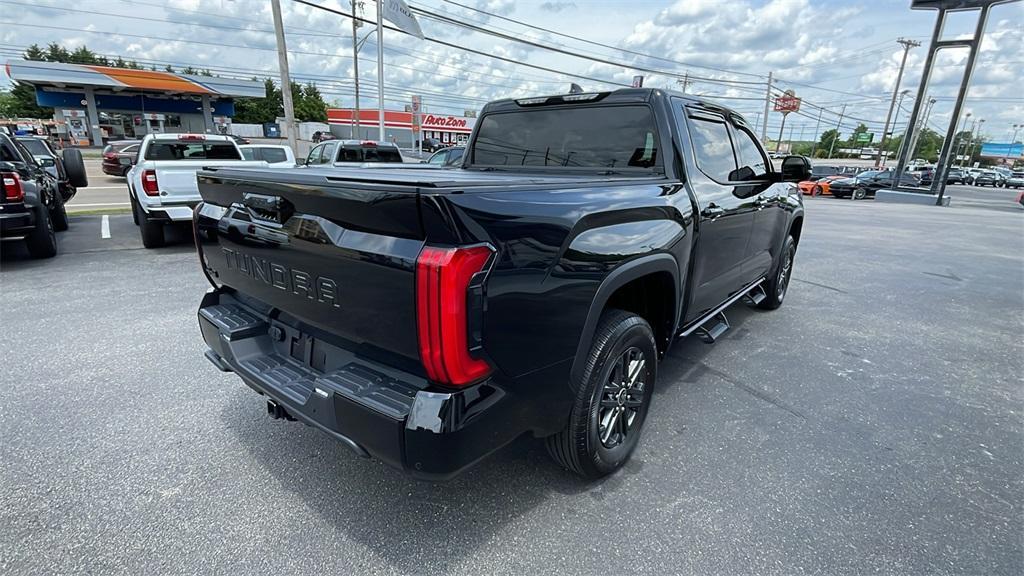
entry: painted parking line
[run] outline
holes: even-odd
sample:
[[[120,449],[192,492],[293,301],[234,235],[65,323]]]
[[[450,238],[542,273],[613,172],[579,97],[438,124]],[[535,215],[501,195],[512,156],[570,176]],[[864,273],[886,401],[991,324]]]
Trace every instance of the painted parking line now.
[[[109,239],[111,236],[110,231],[109,216],[103,214],[101,224],[101,238],[105,239]]]
[[[121,202],[119,203],[69,203],[68,206],[70,208],[93,207],[109,207],[126,206],[130,206],[130,202]]]
[[[120,186],[92,186],[80,189],[78,191],[99,190],[125,189],[128,187],[125,184]]]

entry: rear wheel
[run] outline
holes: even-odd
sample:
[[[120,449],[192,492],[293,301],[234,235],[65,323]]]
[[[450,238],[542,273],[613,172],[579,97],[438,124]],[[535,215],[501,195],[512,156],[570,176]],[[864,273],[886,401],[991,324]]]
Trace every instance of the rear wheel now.
[[[636,447],[650,404],[657,373],[657,354],[653,332],[649,324],[638,315],[620,310],[606,310],[603,315],[596,331],[581,379],[576,385],[577,395],[565,429],[546,440],[548,451],[557,462],[569,470],[586,478],[595,479],[613,473],[627,461]]]
[[[150,220],[146,214],[136,202],[134,207],[140,230],[143,245],[147,248],[157,248],[165,245],[164,225],[162,222]]]
[[[37,210],[36,226],[26,239],[26,245],[30,255],[34,258],[49,258],[55,256],[57,251],[57,244],[55,230],[50,216],[50,212],[43,206],[39,206]]]
[[[822,193],[822,189],[820,185],[815,185],[812,190],[812,197],[820,196]]]
[[[852,198],[854,200],[860,200],[866,198],[867,194],[866,189],[859,187],[853,191]]]

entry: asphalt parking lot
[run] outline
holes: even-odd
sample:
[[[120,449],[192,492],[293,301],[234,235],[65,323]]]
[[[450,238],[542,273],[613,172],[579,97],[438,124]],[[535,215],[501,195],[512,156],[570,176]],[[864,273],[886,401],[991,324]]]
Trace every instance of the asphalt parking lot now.
[[[1024,397],[1021,376],[1024,372],[1024,211],[1002,197],[981,195],[947,208],[808,198],[807,220],[787,303],[775,313],[736,306],[728,314],[734,328],[714,346],[692,339],[678,343],[661,367],[659,385],[641,444],[625,470],[601,482],[587,484],[554,465],[539,442],[525,437],[449,484],[416,482],[376,461],[362,460],[317,430],[267,418],[263,398],[206,362],[194,312],[207,285],[185,236],[163,250],[144,250],[129,215],[110,215],[105,239],[100,215],[75,216],[54,260],[33,261],[6,245],[0,267],[4,407],[0,411],[0,572],[7,574],[264,574],[294,572],[360,574],[1024,574]]]

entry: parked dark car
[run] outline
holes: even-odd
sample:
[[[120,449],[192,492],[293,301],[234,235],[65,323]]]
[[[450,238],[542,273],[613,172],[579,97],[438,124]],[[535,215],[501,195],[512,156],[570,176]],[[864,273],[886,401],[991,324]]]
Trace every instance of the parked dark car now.
[[[893,170],[868,170],[860,173],[854,177],[832,181],[830,185],[830,191],[834,198],[850,198],[858,200],[874,196],[877,190],[891,188],[893,187]],[[910,173],[904,173],[899,183],[902,186],[920,186],[921,182],[916,176]]]
[[[422,150],[426,152],[436,152],[449,146],[436,138],[425,138],[422,142]]]
[[[445,167],[450,167],[460,165],[464,156],[465,146],[456,146],[449,148],[443,149],[433,154],[426,162],[427,164],[438,165]]]
[[[712,343],[730,328],[723,312],[740,299],[764,309],[778,309],[786,295],[804,220],[803,200],[795,184],[811,175],[808,159],[789,155],[776,171],[751,126],[737,113],[715,103],[658,88],[495,101],[483,107],[459,169],[429,170],[422,165],[290,170],[218,168],[197,173],[202,202],[194,212],[196,236],[205,236],[198,257],[212,287],[202,300],[198,315],[207,358],[220,370],[231,371],[268,399],[267,410],[273,418],[296,419],[319,429],[363,456],[372,456],[423,479],[447,479],[524,434],[545,439],[550,454],[565,468],[592,479],[621,468],[637,445],[657,385],[658,363],[675,340],[694,334]],[[766,345],[784,345],[782,339],[766,333]]]
[[[108,142],[107,146],[103,149],[102,156],[101,170],[108,175],[124,177],[135,162],[138,154],[139,145],[141,141],[137,140],[122,140]]]
[[[991,186],[996,187],[1001,185],[1004,179],[1000,174],[992,170],[982,170],[974,177],[972,184],[976,186]]]
[[[835,175],[844,173],[844,168],[839,166],[823,165],[816,164],[812,166],[812,171],[811,176],[807,181],[816,181],[823,177]]]
[[[56,231],[68,229],[68,220],[60,190],[60,182],[38,162],[30,151],[21,143],[4,134],[0,134],[0,182],[2,189],[0,196],[0,239],[4,242],[23,240],[31,256],[35,258],[53,257],[57,251]]]

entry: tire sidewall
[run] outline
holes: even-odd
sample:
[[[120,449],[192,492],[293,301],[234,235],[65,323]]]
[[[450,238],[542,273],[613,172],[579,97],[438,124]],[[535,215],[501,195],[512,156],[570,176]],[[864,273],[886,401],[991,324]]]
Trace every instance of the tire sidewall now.
[[[649,410],[657,376],[657,353],[652,331],[648,324],[638,317],[634,316],[624,323],[607,342],[601,352],[600,369],[593,372],[587,382],[589,398],[587,417],[587,452],[590,457],[588,464],[600,474],[608,474],[619,468],[631,455],[637,446]],[[630,347],[635,347],[642,351],[645,362],[645,374],[644,403],[625,441],[617,446],[607,449],[602,443],[599,436],[598,416],[600,408],[600,401],[605,384],[614,368],[615,360]]]

